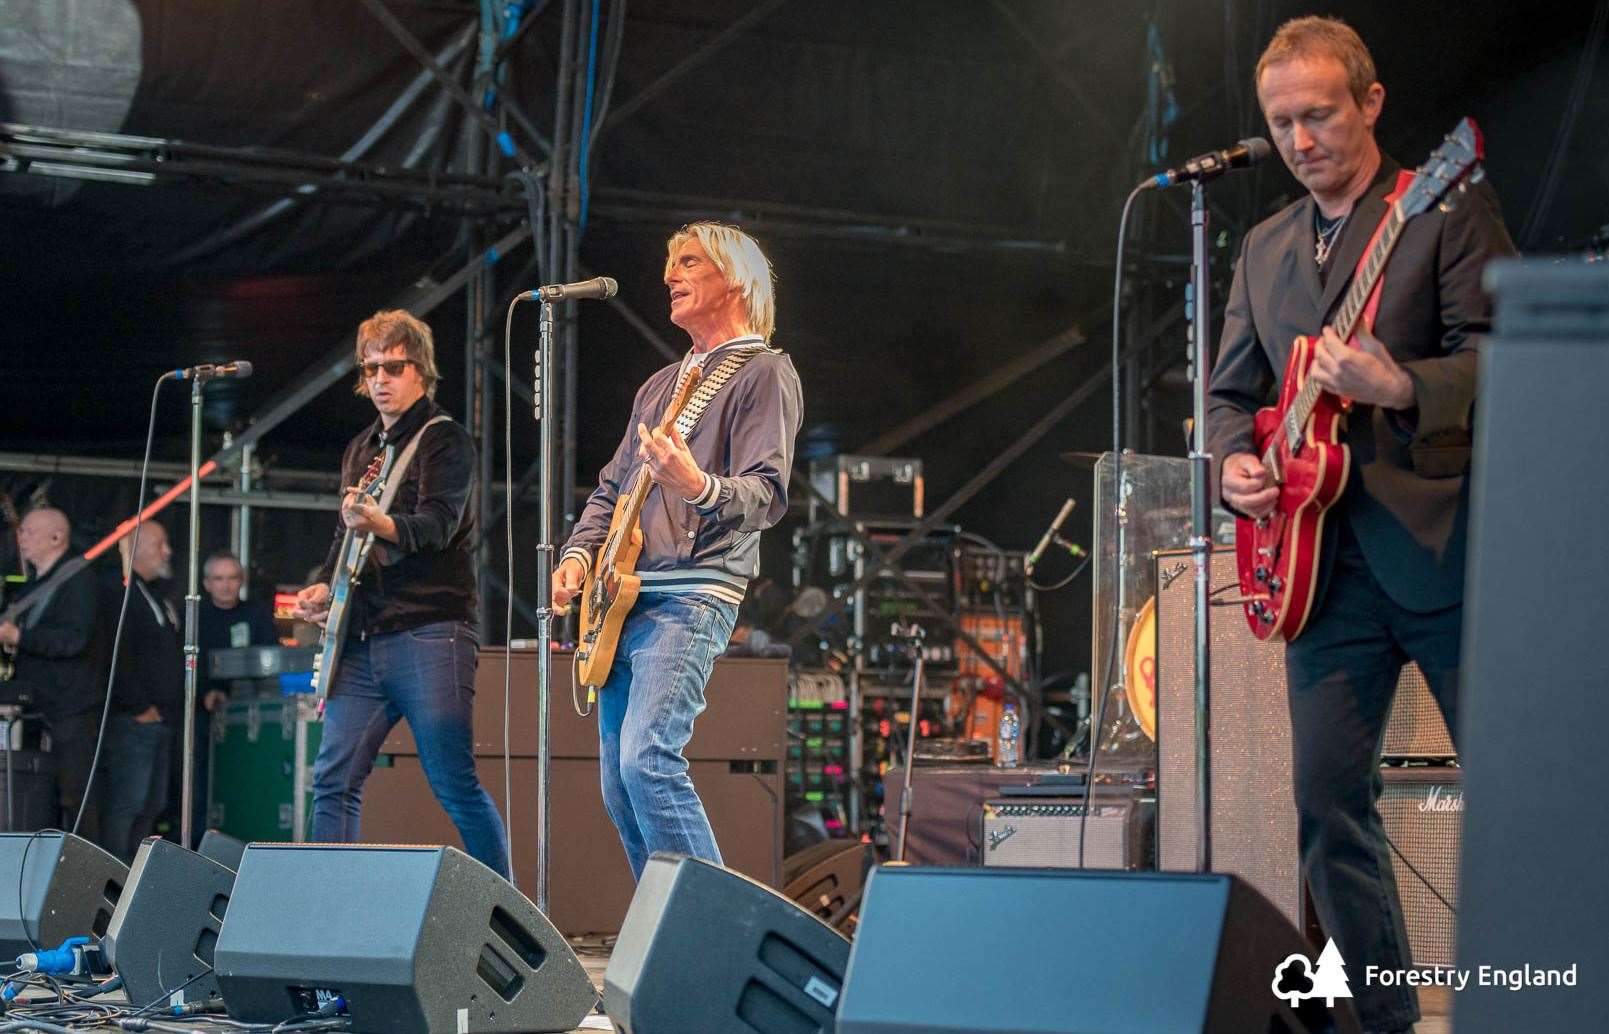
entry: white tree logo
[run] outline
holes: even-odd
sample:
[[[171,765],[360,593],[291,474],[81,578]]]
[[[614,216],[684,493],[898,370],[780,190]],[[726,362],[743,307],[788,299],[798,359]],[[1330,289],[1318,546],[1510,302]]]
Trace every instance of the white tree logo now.
[[[1272,981],[1273,993],[1294,1007],[1299,1001],[1315,998],[1324,998],[1327,1007],[1334,1008],[1336,998],[1353,998],[1345,972],[1345,963],[1331,938],[1314,964],[1303,954],[1293,953],[1277,966]]]

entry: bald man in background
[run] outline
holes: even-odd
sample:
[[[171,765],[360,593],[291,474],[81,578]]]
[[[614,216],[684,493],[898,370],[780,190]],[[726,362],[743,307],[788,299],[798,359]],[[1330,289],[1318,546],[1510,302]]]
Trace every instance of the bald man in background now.
[[[98,621],[95,576],[87,567],[54,587],[43,584],[70,550],[71,526],[62,511],[44,506],[31,511],[22,519],[17,535],[19,551],[31,574],[18,599],[44,594],[17,622],[0,622],[0,646],[16,655],[16,677],[5,687],[9,696],[28,701],[48,722],[57,770],[57,802],[61,812],[54,824],[70,829],[85,794],[97,736],[105,686],[101,650],[97,642]],[[99,839],[99,813],[92,799],[78,833],[92,840]]]

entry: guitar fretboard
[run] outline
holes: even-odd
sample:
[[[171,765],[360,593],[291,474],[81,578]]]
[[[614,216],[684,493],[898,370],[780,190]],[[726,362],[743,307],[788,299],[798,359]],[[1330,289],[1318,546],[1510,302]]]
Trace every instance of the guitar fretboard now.
[[[1352,282],[1332,324],[1343,341],[1350,340],[1358,328],[1370,295],[1381,276],[1406,222],[1401,203],[1392,206],[1377,237]],[[1289,450],[1293,453],[1300,451],[1304,430],[1322,391],[1315,381],[1309,378],[1287,411],[1282,428]],[[1276,467],[1279,451],[1277,437],[1272,439],[1262,459],[1265,467]]]

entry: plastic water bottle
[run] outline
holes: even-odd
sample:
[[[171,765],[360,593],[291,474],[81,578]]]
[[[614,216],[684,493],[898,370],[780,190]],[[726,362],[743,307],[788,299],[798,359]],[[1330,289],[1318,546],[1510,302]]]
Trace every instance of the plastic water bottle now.
[[[996,758],[996,767],[1009,768],[1019,767],[1019,753],[1020,723],[1015,704],[1007,703],[1000,720]]]

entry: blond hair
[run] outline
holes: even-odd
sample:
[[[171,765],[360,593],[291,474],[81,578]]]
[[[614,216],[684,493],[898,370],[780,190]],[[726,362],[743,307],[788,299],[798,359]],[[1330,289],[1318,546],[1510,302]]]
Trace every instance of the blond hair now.
[[[668,239],[665,272],[669,274],[678,251],[688,240],[696,238],[729,285],[740,293],[745,302],[748,328],[769,343],[775,327],[774,285],[775,275],[769,261],[753,238],[737,227],[715,222],[702,221],[685,225]]]
[[[1263,71],[1271,65],[1298,58],[1329,57],[1338,60],[1347,71],[1349,91],[1360,107],[1364,104],[1370,87],[1377,81],[1376,68],[1369,51],[1355,30],[1338,18],[1322,16],[1306,16],[1287,21],[1279,27],[1258,62],[1254,76],[1254,89],[1259,86]]]
[[[395,309],[379,311],[358,326],[355,338],[355,364],[359,367],[355,393],[366,398],[369,394],[367,382],[361,369],[367,349],[372,345],[387,351],[400,345],[407,357],[414,363],[424,382],[426,395],[433,399],[439,378],[434,355],[433,336],[429,326],[406,310]]]

